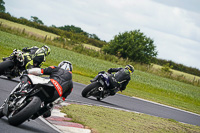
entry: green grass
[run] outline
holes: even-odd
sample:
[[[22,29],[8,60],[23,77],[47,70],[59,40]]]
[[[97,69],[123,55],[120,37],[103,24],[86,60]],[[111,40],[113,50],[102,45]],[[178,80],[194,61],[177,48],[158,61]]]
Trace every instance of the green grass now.
[[[140,71],[136,69],[133,75],[132,74],[132,79],[123,94],[130,96],[134,96],[153,101],[172,106],[200,114],[200,87],[195,86],[187,84],[173,80],[161,77],[145,72]],[[42,66],[45,67],[51,65],[57,65],[60,61],[64,60],[68,60],[72,62],[74,70],[73,71],[73,80],[80,83],[89,84],[89,80],[93,78],[99,71],[105,71],[111,67],[124,67],[110,62],[98,59],[71,51],[53,46],[49,46],[51,47],[51,54],[47,58],[47,62]],[[41,46],[45,44],[31,40],[4,32],[0,31],[0,57],[6,57],[11,53],[14,48],[22,49],[24,47],[37,46]]]
[[[134,133],[132,132],[141,133],[151,132],[156,133],[156,132],[163,133],[169,132],[172,133],[182,133],[186,132],[195,133],[200,132],[200,127],[192,125],[180,123],[172,119],[166,119],[148,115],[130,112],[116,110],[103,107],[72,104],[67,106],[62,107],[62,112],[66,113],[68,118],[69,117],[73,119],[71,121],[80,123],[86,126],[86,128],[90,128],[93,132],[104,133]]]

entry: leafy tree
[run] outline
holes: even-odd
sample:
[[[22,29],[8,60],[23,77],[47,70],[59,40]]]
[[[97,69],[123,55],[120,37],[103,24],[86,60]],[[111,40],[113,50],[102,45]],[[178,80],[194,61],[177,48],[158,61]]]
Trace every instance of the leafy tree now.
[[[86,36],[88,36],[88,33],[84,32],[80,27],[77,27],[73,25],[69,26],[70,25],[65,25],[57,28],[59,28],[59,29],[72,32],[75,33],[80,33]]]
[[[2,0],[0,0],[0,12],[4,12],[5,14],[5,5],[4,7],[5,2]]]
[[[28,20],[26,18],[22,17],[18,18],[21,19]]]
[[[53,25],[49,27],[57,28],[55,25]]]
[[[100,38],[95,34],[89,34],[89,37],[93,39],[100,40]]]
[[[155,50],[156,46],[152,43],[155,42],[151,39],[147,37],[139,30],[135,30],[129,32],[119,33],[119,35],[116,35],[113,40],[110,41],[109,44],[103,47],[103,51],[110,54],[117,55],[118,57],[127,58],[128,58],[133,61],[149,64],[153,58],[154,57],[156,57],[157,53]]]
[[[63,25],[65,26],[57,27],[58,28],[62,30],[69,31],[75,33],[79,33],[84,35],[88,37],[93,39],[100,40],[100,38],[95,34],[90,34],[84,31],[80,28],[73,25],[69,26],[70,25]]]
[[[31,16],[31,20],[30,21],[43,25],[45,23],[41,22],[43,21],[38,18],[39,17],[33,16]]]

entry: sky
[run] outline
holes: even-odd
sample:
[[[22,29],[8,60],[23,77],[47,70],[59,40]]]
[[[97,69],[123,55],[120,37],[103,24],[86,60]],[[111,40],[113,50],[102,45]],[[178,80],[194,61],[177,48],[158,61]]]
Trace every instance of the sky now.
[[[66,25],[73,25],[80,28],[90,34],[96,34],[100,39],[108,42],[114,39],[114,36],[127,31],[131,31],[140,29],[145,35],[153,40],[158,52],[157,58],[161,59],[170,60],[191,67],[196,68],[200,70],[200,7],[200,0],[4,0],[5,4],[6,12],[8,12],[15,17],[23,17],[30,20],[32,15],[38,17],[45,25],[50,26],[54,25],[58,27]]]

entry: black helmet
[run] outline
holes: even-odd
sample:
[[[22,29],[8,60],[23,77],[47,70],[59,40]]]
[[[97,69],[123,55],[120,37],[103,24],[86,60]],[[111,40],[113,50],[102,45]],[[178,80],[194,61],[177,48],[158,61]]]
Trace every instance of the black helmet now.
[[[130,65],[126,65],[125,69],[128,69],[130,73],[133,73],[134,71],[134,67],[133,66],[129,64]]]
[[[71,73],[73,68],[71,62],[67,61],[63,61],[59,63],[58,67],[62,68],[62,69],[71,71]]]

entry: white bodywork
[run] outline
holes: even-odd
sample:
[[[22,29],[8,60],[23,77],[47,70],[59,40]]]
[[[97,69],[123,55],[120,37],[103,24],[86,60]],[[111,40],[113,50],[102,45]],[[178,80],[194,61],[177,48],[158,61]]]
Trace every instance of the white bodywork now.
[[[50,79],[47,79],[33,75],[31,75],[29,74],[28,76],[31,80],[33,84],[44,84],[50,82]]]

